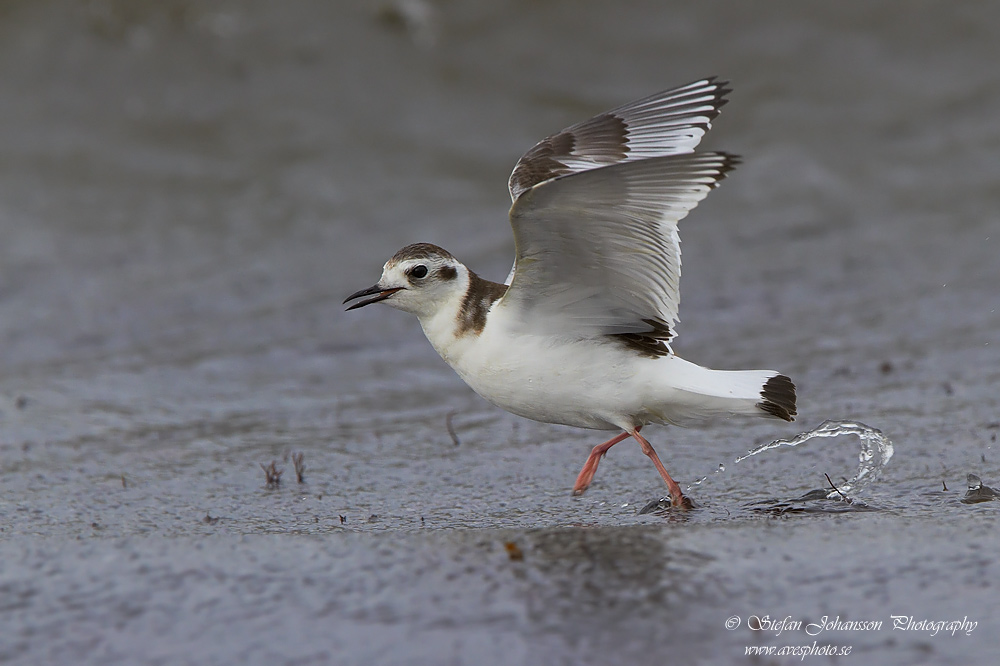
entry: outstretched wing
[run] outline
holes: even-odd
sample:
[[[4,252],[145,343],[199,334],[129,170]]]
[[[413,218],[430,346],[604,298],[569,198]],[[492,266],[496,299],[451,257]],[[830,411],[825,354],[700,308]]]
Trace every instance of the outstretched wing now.
[[[516,271],[507,293],[497,305],[511,324],[531,330],[577,337],[619,335],[646,352],[665,353],[677,321],[681,259],[677,223],[707,195],[739,160],[721,152],[658,157],[616,164],[546,180],[521,193],[509,211],[516,244]]]
[[[710,77],[629,103],[567,128],[539,142],[518,161],[509,179],[509,190],[513,201],[530,188],[549,179],[619,163],[693,152],[726,101],[727,83]]]

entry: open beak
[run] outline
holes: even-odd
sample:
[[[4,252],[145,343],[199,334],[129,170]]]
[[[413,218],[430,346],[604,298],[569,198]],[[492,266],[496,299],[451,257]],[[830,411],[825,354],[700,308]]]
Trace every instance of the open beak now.
[[[371,297],[355,303],[345,310],[348,311],[387,299],[394,294],[405,287],[383,288],[377,284],[369,288],[364,289],[354,293],[345,299],[344,304],[350,301],[359,298],[367,296]]]

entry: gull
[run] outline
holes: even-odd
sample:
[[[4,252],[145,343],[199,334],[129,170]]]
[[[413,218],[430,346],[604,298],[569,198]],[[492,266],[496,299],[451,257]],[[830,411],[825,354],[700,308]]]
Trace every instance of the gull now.
[[[423,242],[403,247],[385,263],[378,283],[348,296],[349,310],[380,302],[417,316],[425,335],[437,352],[478,395],[504,410],[535,421],[620,433],[592,449],[573,486],[574,495],[583,493],[592,481],[601,459],[612,446],[632,436],[668,486],[672,508],[693,507],[640,430],[648,424],[681,425],[734,414],[793,420],[796,413],[795,386],[787,376],[771,370],[727,371],[709,369],[679,358],[670,347],[677,328],[681,263],[678,223],[738,164],[738,157],[722,152],[694,152],[726,101],[728,83],[709,77],[635,101],[555,133],[532,147],[517,163],[507,183],[513,204],[508,214],[515,241],[515,262],[505,284],[483,279],[441,247]]]

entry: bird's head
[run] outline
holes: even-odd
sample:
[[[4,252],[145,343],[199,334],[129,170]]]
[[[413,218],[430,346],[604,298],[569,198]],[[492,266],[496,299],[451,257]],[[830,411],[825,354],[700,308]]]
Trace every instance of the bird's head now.
[[[358,308],[377,302],[383,302],[397,309],[423,317],[434,314],[452,300],[461,299],[468,282],[468,269],[444,249],[431,244],[420,243],[404,247],[385,263],[381,277],[377,283],[371,287],[356,292],[344,300],[345,304],[356,299],[362,299],[350,305],[347,310]]]

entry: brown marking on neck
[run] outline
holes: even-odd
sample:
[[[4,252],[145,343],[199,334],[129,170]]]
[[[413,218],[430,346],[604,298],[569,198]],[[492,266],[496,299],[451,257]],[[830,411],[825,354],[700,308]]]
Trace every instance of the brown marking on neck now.
[[[469,285],[458,315],[457,335],[462,336],[471,332],[478,335],[485,328],[487,314],[493,303],[503,296],[507,289],[507,285],[484,280],[470,270],[469,275]]]

